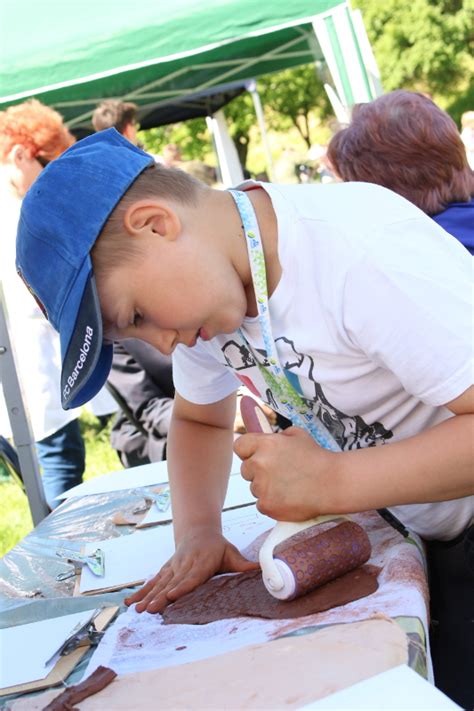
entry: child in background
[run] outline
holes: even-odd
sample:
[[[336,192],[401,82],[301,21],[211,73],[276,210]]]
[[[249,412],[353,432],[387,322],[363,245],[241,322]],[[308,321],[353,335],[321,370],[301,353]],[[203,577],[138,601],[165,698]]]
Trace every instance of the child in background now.
[[[152,580],[127,600],[141,611],[157,612],[217,572],[242,571],[253,567],[221,534],[221,513],[231,461],[236,392],[241,382],[297,426],[273,435],[244,434],[234,445],[261,512],[279,520],[304,520],[319,514],[356,512],[388,506],[405,524],[427,539],[450,540],[467,537],[474,517],[473,442],[474,397],[472,357],[471,257],[456,240],[404,199],[378,186],[359,184],[277,186],[247,182],[234,191],[215,191],[180,171],[156,166],[152,158],[111,130],[84,139],[44,171],[24,201],[17,243],[17,267],[60,334],[64,356],[61,388],[64,408],[86,402],[106,380],[112,358],[110,340],[137,337],[172,355],[176,397],[168,443],[168,458],[177,552]],[[472,585],[473,575],[460,561],[461,595]]]
[[[95,131],[100,131],[113,127],[128,139],[132,144],[137,144],[137,133],[139,126],[137,116],[138,108],[136,104],[129,102],[123,102],[117,99],[106,99],[98,104],[92,115],[92,123]]]

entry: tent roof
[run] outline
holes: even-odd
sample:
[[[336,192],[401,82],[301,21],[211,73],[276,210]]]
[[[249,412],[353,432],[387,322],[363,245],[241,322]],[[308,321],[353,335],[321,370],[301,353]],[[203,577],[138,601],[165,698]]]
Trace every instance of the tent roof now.
[[[232,100],[246,91],[249,87],[252,80],[245,80],[220,85],[196,92],[158,102],[150,106],[141,107],[139,111],[139,121],[142,129],[150,128],[188,120],[193,118],[210,116]]]
[[[241,80],[323,58],[311,25],[311,18],[342,4],[345,0],[213,0],[149,0],[136,6],[128,0],[86,0],[72,5],[61,0],[3,0],[2,9],[0,91],[0,109],[34,95],[59,109],[72,126],[80,124],[102,98],[115,97],[134,101],[142,105],[202,90],[227,81]]]

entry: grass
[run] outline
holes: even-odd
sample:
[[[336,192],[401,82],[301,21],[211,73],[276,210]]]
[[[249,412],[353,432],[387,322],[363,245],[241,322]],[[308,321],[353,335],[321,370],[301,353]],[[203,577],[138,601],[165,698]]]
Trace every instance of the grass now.
[[[0,500],[2,504],[2,513],[0,521],[0,557],[4,555],[26,535],[32,530],[33,526],[27,499],[20,487],[9,478],[2,476],[0,480]],[[80,424],[86,447],[86,467],[84,478],[86,480],[107,472],[122,468],[121,464],[109,441],[111,425],[110,420],[104,428],[98,419],[85,410],[80,416]]]

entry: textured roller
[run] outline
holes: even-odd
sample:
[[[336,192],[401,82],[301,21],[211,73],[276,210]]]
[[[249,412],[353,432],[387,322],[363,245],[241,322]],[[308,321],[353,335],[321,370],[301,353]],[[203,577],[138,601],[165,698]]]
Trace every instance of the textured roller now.
[[[278,597],[282,599],[294,599],[362,565],[371,557],[371,547],[369,539],[364,529],[352,521],[345,521],[327,530],[309,536],[305,539],[295,543],[279,553],[274,553],[274,560],[285,581],[285,585]]]

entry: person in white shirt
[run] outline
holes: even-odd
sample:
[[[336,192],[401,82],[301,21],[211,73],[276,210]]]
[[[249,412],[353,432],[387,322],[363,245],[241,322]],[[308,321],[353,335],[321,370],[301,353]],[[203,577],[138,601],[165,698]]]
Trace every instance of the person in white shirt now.
[[[59,379],[61,364],[59,337],[25,289],[17,274],[15,266],[15,240],[22,199],[28,189],[46,165],[74,143],[74,138],[64,125],[61,117],[57,112],[35,100],[31,100],[0,112],[0,193],[2,228],[2,238],[0,242],[0,278],[4,291],[12,340],[22,388],[36,443],[45,494],[49,507],[54,508],[60,503],[55,497],[81,482],[85,466],[85,450],[78,419],[79,409],[64,411],[61,406]],[[6,407],[3,401],[0,405],[0,433],[7,438],[11,434]]]

